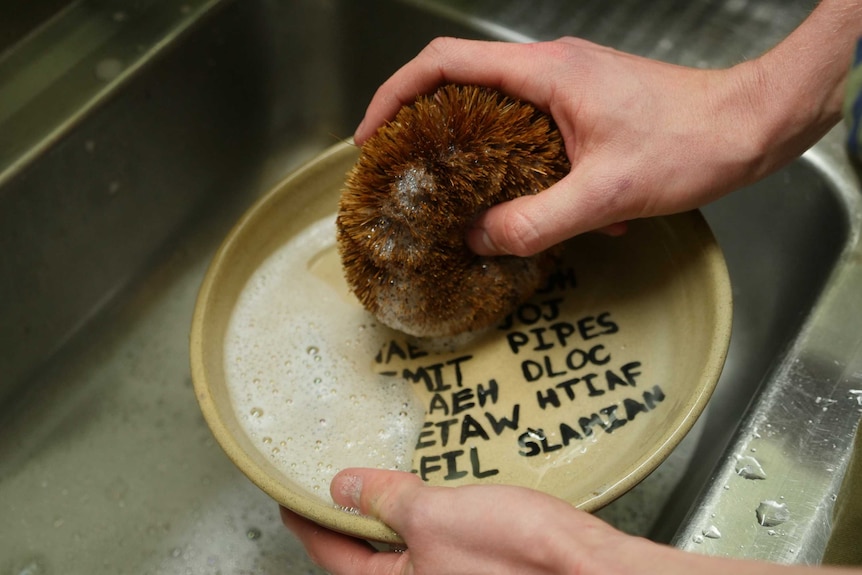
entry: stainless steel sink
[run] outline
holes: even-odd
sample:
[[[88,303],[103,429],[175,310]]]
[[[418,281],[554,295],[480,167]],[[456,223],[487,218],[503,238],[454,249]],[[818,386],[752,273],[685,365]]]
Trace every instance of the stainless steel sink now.
[[[537,5],[513,1],[297,0],[100,2],[78,1],[0,55],[0,419],[0,573],[317,573],[279,521],[276,506],[241,475],[214,444],[197,408],[189,379],[187,336],[196,291],[210,257],[230,226],[257,197],[290,171],[335,141],[350,136],[376,86],[436,35],[450,35],[520,41],[576,35],[641,54],[692,66],[725,66],[767,50],[805,17],[813,1],[661,0],[655,2],[549,1]],[[862,399],[862,269],[860,183],[843,155],[841,126],[798,161],[753,187],[735,193],[703,210],[726,254],[735,296],[735,324],[727,366],[709,408],[691,437],[673,457],[674,469],[661,468],[641,486],[599,513],[621,528],[690,550],[787,562],[817,562]],[[791,518],[777,526],[759,526],[754,509],[766,499],[788,506]],[[736,472],[741,456],[756,457],[767,479],[746,479]]]

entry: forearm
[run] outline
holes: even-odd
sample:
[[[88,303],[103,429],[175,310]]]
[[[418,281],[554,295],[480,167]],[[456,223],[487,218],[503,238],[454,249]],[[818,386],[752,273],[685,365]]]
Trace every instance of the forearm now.
[[[824,123],[833,123],[839,118],[844,94],[844,85],[857,41],[862,37],[862,0],[823,0],[798,28],[773,50],[764,56],[768,59],[774,57],[784,64],[776,66],[777,74],[792,82],[799,82],[800,93],[820,105],[806,111]]]
[[[737,68],[752,98],[752,121],[759,122],[759,136],[753,144],[759,146],[762,159],[752,172],[753,179],[763,176],[799,155],[818,140],[841,119],[841,109],[844,96],[844,87],[857,40],[862,36],[862,0],[823,0],[804,22],[781,43],[757,59],[741,64]]]

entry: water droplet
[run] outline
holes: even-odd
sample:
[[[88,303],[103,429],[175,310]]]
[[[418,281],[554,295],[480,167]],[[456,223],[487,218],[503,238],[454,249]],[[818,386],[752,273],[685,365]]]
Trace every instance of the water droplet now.
[[[246,533],[246,537],[250,540],[256,540],[260,538],[262,534],[260,530],[256,528],[250,528]]]
[[[790,513],[786,505],[772,500],[766,500],[761,502],[755,511],[758,523],[762,526],[769,527],[775,526],[785,522],[790,519]]]
[[[262,442],[265,444],[269,444],[272,442],[272,438],[267,436],[262,438]]]
[[[182,553],[182,549],[179,547],[174,547],[170,552],[170,556],[173,558],[177,558],[181,557]]]
[[[316,356],[319,352],[319,348],[315,346],[309,346],[306,351],[308,355]]]
[[[693,542],[697,544],[702,544],[704,540],[704,539],[703,535],[697,534],[692,537]]]
[[[759,461],[753,457],[749,456],[742,456],[737,458],[736,471],[738,475],[746,479],[755,480],[763,480],[767,477]]]
[[[129,490],[129,484],[121,477],[117,477],[108,484],[105,493],[107,498],[113,501],[119,502],[124,500]]]
[[[13,564],[12,569],[8,572],[18,575],[41,575],[47,573],[47,570],[43,558],[38,556],[34,557],[31,557],[19,562]]]
[[[115,79],[122,71],[124,67],[123,63],[119,59],[113,58],[105,58],[97,63],[95,70],[95,74],[98,79],[105,81],[109,81]]]
[[[258,407],[253,407],[250,411],[250,415],[255,418],[259,418],[263,416],[264,413],[262,409]]]
[[[710,525],[708,528],[702,531],[703,536],[712,539],[721,539],[721,533],[715,525]]]

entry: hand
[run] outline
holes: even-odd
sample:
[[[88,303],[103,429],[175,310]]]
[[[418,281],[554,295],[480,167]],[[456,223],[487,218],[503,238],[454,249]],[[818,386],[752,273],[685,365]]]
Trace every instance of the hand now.
[[[335,575],[546,575],[555,574],[604,575],[622,573],[633,575],[722,575],[729,573],[746,575],[849,575],[849,570],[780,565],[715,557],[685,552],[621,533],[598,519],[550,495],[520,487],[496,485],[474,485],[451,488],[426,486],[418,477],[410,473],[367,469],[348,469],[337,474],[331,484],[331,493],[336,504],[356,508],[363,514],[380,519],[394,529],[408,545],[402,553],[376,551],[368,543],[323,528],[283,508],[281,512],[283,522],[299,539],[314,562]]]
[[[338,474],[332,481],[331,492],[336,504],[358,508],[363,514],[378,518],[393,528],[406,542],[407,550],[402,553],[377,552],[366,543],[322,528],[284,509],[281,514],[285,524],[297,535],[314,561],[334,574],[414,575],[477,574],[527,574],[576,573],[583,575],[622,572],[626,557],[636,559],[641,540],[626,536],[594,517],[573,507],[566,502],[536,491],[512,486],[467,486],[452,488],[427,486],[416,476],[409,473],[366,469],[349,469]]]
[[[840,101],[826,94],[837,85],[822,78],[811,89],[800,73],[798,84],[775,82],[774,75],[787,73],[782,54],[776,53],[724,70],[703,70],[673,65],[631,55],[574,38],[535,44],[472,41],[444,38],[435,40],[379,88],[354,136],[359,145],[406,103],[444,83],[476,84],[492,87],[536,105],[553,116],[563,136],[572,168],[569,175],[543,192],[498,205],[479,217],[467,238],[472,250],[483,255],[501,254],[530,255],[577,234],[598,228],[614,234],[624,230],[617,222],[693,209],[763,176],[800,154],[840,118]]]

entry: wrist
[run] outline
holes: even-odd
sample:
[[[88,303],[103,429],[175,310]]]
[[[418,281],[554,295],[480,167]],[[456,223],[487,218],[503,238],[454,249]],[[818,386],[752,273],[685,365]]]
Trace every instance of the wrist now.
[[[664,546],[644,538],[623,534],[621,538],[605,548],[602,560],[603,567],[601,574],[622,575],[669,575],[673,569],[672,557],[664,557]]]
[[[654,572],[650,564],[654,564],[651,558],[660,550],[661,546],[646,539],[629,535],[603,524],[592,532],[584,529],[582,524],[576,533],[576,543],[567,545],[557,556],[555,573],[586,575],[594,574],[609,575],[646,575]],[[655,573],[664,573],[663,568],[668,565],[655,564]]]

